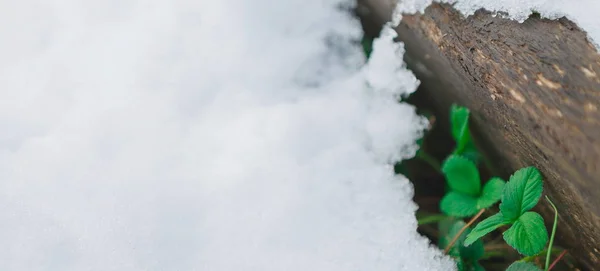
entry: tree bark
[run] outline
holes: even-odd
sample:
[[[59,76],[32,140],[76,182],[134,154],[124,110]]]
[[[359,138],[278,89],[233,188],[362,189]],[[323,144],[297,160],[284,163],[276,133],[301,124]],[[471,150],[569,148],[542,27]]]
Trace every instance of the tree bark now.
[[[422,15],[404,15],[402,22],[396,29],[407,50],[406,61],[422,82],[423,89],[439,112],[446,112],[453,101],[471,109],[472,115],[471,125],[476,142],[496,173],[505,176],[524,166],[535,165],[544,175],[545,191],[559,209],[558,237],[574,257],[590,270],[598,270],[600,264],[600,55],[588,40],[584,31],[568,19],[548,20],[533,16],[521,24],[481,10],[466,18],[447,4],[432,4]],[[393,9],[393,0],[358,0],[359,4],[372,20],[379,24],[387,22]],[[545,201],[541,201],[538,208],[549,225],[553,219],[553,211]]]

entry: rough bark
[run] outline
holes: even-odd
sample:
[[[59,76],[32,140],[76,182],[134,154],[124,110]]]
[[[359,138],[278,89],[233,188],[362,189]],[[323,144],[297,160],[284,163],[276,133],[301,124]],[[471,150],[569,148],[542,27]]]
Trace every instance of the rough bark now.
[[[405,15],[400,26],[396,29],[407,50],[407,62],[423,83],[422,91],[426,91],[439,112],[446,112],[452,102],[466,106],[472,110],[472,124],[476,141],[496,172],[504,176],[523,166],[533,165],[541,170],[545,178],[545,191],[556,204],[560,213],[558,235],[571,254],[590,270],[598,270],[600,264],[600,56],[583,31],[568,19],[548,20],[533,16],[522,24],[495,16],[482,10],[467,19],[449,5],[432,4],[423,15]],[[359,0],[360,4],[368,8],[370,18],[381,24],[387,21],[392,11],[391,0]],[[548,224],[553,218],[553,213],[546,201],[541,201],[539,208]]]

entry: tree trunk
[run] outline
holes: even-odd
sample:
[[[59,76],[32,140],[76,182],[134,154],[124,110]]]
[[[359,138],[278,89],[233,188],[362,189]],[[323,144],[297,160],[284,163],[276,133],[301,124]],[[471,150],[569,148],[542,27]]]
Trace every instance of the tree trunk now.
[[[472,115],[472,129],[476,142],[496,173],[505,176],[524,166],[535,165],[544,175],[545,192],[556,204],[559,210],[558,236],[571,254],[587,268],[596,271],[600,264],[600,55],[577,25],[567,19],[549,20],[533,16],[522,24],[493,16],[488,12],[481,10],[466,19],[449,5],[433,4],[421,15],[405,15],[400,26],[396,29],[407,50],[406,61],[423,83],[421,91],[425,91],[439,112],[446,112],[453,101],[471,109]],[[380,24],[388,20],[393,8],[390,0],[359,0],[360,6],[368,8],[370,19]],[[554,214],[547,202],[541,200],[538,209],[543,215],[548,225],[552,223]]]

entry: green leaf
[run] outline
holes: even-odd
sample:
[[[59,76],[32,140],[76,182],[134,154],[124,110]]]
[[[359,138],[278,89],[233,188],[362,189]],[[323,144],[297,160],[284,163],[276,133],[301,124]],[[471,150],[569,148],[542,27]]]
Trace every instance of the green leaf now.
[[[438,228],[441,238],[440,236],[440,240],[449,233],[451,228],[453,225],[457,220],[456,218],[450,216],[446,216],[445,218],[441,220],[438,224]]]
[[[438,247],[441,249],[445,249],[446,247],[453,238],[456,233],[455,227],[461,228],[465,224],[462,220],[458,220],[455,218],[448,217],[450,218],[444,220],[440,222],[438,226],[440,237],[438,243]],[[460,240],[460,237],[449,251],[448,250],[448,255],[455,257],[460,257],[460,253],[458,243],[464,240]]]
[[[459,260],[458,259],[457,266],[458,271],[485,271],[485,269],[477,262],[466,262]]]
[[[475,228],[467,236],[464,243],[466,245],[471,245],[482,237],[496,229],[501,226],[506,225],[511,223],[506,221],[501,213],[498,213],[492,216],[491,216],[477,224]]]
[[[472,140],[472,137],[469,130],[469,126],[468,122],[470,114],[470,112],[468,108],[458,106],[454,104],[451,107],[450,118],[452,133],[452,135],[456,143],[456,146],[453,154],[462,155],[475,163],[479,161],[480,156]]]
[[[361,41],[361,42],[363,49],[363,51],[367,59],[369,59],[373,49],[373,39],[369,37],[365,36],[364,35]]]
[[[476,197],[478,197],[481,189],[480,179],[478,170],[475,164],[471,161],[463,157],[456,155],[452,155],[443,163],[442,170],[451,189],[451,190]]]
[[[491,178],[483,187],[482,192],[479,198],[477,203],[478,209],[488,208],[496,203],[501,199],[505,185],[505,182],[500,178]]]
[[[461,235],[449,251],[449,255],[456,257],[460,257],[464,261],[468,263],[472,263],[477,261],[482,257],[484,253],[484,249],[483,242],[478,241],[469,246],[464,246],[463,244],[466,237],[472,230],[468,227]],[[450,227],[441,223],[439,227],[442,238],[440,238],[439,243],[440,248],[445,248],[460,231],[466,224],[463,220],[454,220]],[[445,223],[447,224],[447,220]]]
[[[507,271],[541,271],[543,270],[531,263],[523,262],[515,262],[509,266],[506,270]]]
[[[440,206],[441,211],[445,214],[450,216],[459,217],[467,217],[475,215],[479,210],[477,207],[477,198],[462,194],[458,192],[451,191],[444,196],[441,201]]]
[[[470,138],[468,131],[468,122],[470,111],[465,107],[461,107],[454,104],[451,107],[450,117],[450,121],[452,130],[452,135],[455,140],[457,145],[457,149],[459,149],[458,146],[463,146],[467,143]]]
[[[473,142],[474,141],[469,141],[464,147],[461,152],[457,153],[472,161],[477,164],[479,161],[481,156],[480,155],[478,151]]]
[[[485,271],[485,268],[478,263],[476,261],[473,265],[472,271]]]
[[[548,233],[542,217],[538,213],[532,212],[526,212],[518,218],[515,222],[503,235],[506,242],[521,254],[527,256],[535,255],[542,251],[548,241]]]
[[[505,186],[500,206],[500,210],[506,218],[514,221],[521,215],[535,206],[539,200],[541,196],[543,188],[541,173],[535,167],[527,167],[517,171],[511,176],[509,181]]]
[[[460,238],[461,238],[459,248],[460,255],[462,259],[468,262],[475,262],[481,258],[484,254],[484,246],[483,241],[479,240],[468,246],[464,246],[464,241],[466,238],[467,234],[471,232],[471,230],[467,229]],[[458,228],[457,233],[459,229]]]
[[[468,108],[459,106],[455,104],[452,104],[450,110],[450,121],[452,128],[452,137],[458,142],[465,129],[465,126],[468,126],[468,120],[470,112]]]

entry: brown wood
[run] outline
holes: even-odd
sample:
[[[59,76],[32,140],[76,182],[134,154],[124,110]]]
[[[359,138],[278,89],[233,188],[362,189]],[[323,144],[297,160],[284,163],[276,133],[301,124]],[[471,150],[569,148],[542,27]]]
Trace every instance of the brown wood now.
[[[406,61],[423,83],[422,91],[427,92],[432,103],[442,112],[446,112],[453,101],[472,110],[472,128],[477,143],[497,174],[506,176],[522,166],[534,165],[545,175],[545,191],[558,207],[560,213],[558,235],[571,254],[590,270],[600,270],[600,56],[583,31],[568,19],[548,20],[533,16],[522,24],[493,16],[488,12],[481,10],[466,19],[449,5],[433,4],[421,15],[405,15],[400,26],[396,29],[407,50]],[[392,11],[392,0],[359,0],[363,13],[380,24],[387,21]],[[548,224],[553,220],[553,213],[546,202],[541,202],[539,209]]]

